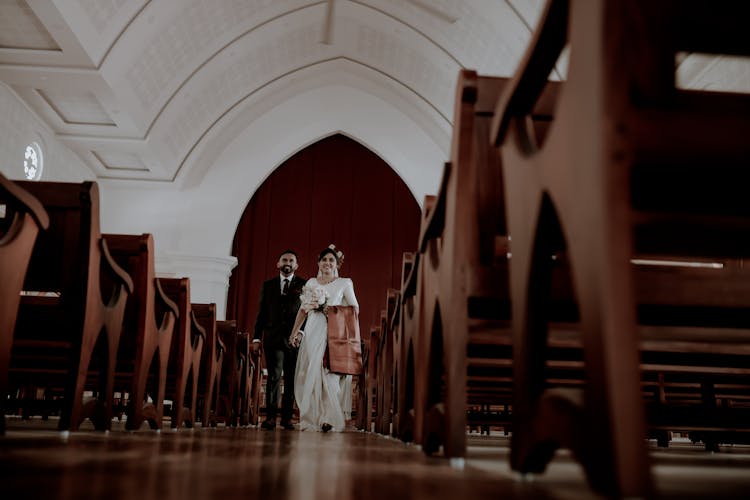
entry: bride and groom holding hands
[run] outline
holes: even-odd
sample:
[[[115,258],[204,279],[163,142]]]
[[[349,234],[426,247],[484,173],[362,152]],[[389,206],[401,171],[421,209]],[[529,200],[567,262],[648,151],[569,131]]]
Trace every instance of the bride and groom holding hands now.
[[[270,431],[276,427],[281,377],[284,373],[284,389],[281,412],[281,425],[284,429],[293,430],[292,418],[295,398],[300,412],[299,430],[342,431],[351,415],[352,395],[352,374],[361,368],[361,356],[359,352],[359,335],[357,323],[358,305],[351,279],[339,277],[338,272],[344,256],[331,245],[318,254],[318,276],[307,281],[295,275],[298,265],[298,255],[293,250],[286,250],[280,254],[277,264],[279,276],[266,281],[262,285],[259,309],[255,324],[253,347],[257,351],[262,340],[268,374],[266,389],[266,418],[261,427]]]

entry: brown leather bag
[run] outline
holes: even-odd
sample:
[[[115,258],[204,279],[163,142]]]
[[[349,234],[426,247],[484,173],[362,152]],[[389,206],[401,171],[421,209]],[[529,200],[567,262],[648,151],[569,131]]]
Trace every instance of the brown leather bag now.
[[[354,307],[350,306],[328,306],[328,361],[331,372],[346,374],[359,375],[362,371],[361,337],[359,328],[358,315]]]

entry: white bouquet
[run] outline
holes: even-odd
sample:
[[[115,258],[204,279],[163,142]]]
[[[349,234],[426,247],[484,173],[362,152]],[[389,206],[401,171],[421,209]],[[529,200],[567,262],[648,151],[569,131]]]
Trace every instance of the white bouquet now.
[[[327,303],[328,295],[327,291],[320,285],[312,287],[306,285],[303,289],[302,293],[300,297],[301,303],[301,308],[307,313],[313,311],[324,312]]]

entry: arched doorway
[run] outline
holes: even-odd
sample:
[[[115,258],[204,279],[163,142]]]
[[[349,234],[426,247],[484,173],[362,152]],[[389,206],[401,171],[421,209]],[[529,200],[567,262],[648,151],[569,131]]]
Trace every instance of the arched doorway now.
[[[385,307],[387,287],[400,288],[402,252],[416,249],[419,229],[420,209],[406,185],[382,159],[356,141],[339,134],[313,144],[291,157],[273,172],[260,187],[248,204],[237,228],[233,244],[233,255],[238,258],[238,264],[231,275],[226,318],[237,320],[240,331],[252,331],[257,311],[260,287],[263,281],[276,275],[275,265],[280,252],[290,247],[300,255],[299,275],[308,278],[317,272],[316,256],[320,250],[333,243],[346,254],[341,274],[352,278],[360,305],[360,325],[363,337],[367,337],[371,325],[379,324],[380,311]]]

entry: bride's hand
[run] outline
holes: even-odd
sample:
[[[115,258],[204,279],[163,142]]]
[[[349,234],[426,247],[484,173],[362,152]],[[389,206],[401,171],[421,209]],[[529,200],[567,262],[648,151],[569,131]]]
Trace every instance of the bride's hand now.
[[[301,343],[302,338],[303,334],[301,331],[297,331],[290,336],[289,340],[289,344],[294,347],[298,347]]]

